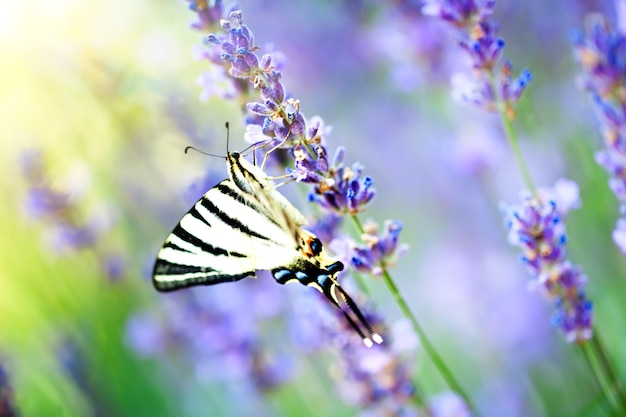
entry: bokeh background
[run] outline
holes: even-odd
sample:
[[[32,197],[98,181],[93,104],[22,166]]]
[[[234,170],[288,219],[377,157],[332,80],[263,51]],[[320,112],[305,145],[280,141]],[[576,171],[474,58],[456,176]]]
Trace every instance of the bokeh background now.
[[[307,325],[323,316],[307,288],[277,286],[270,277],[164,296],[155,292],[148,279],[156,252],[178,219],[203,192],[227,175],[222,160],[182,151],[190,143],[216,155],[225,153],[224,121],[231,121],[231,149],[244,149],[244,123],[238,104],[215,96],[202,103],[196,79],[209,63],[192,59],[192,48],[203,36],[187,27],[193,15],[182,0],[153,2],[28,0],[0,4],[0,231],[0,391],[23,416],[259,416],[370,415],[350,399],[351,390],[336,381],[337,355],[332,345],[318,347]],[[238,3],[260,46],[285,54],[284,83],[307,116],[320,115],[332,129],[328,147],[346,146],[348,163],[359,161],[374,179],[377,196],[360,218],[403,222],[402,240],[411,246],[391,274],[443,358],[485,416],[531,416],[608,415],[603,407],[593,407],[598,391],[579,351],[550,325],[551,304],[526,288],[530,278],[507,240],[498,208],[500,201],[517,202],[522,183],[496,116],[457,104],[450,95],[449,77],[466,66],[449,29],[418,13],[419,6],[410,2],[336,1],[242,1]],[[584,267],[598,328],[619,375],[626,376],[624,256],[610,239],[619,206],[607,186],[607,175],[592,159],[601,142],[591,104],[576,82],[578,70],[567,38],[571,30],[582,27],[586,13],[599,10],[615,23],[615,5],[610,1],[499,1],[496,10],[508,58],[518,70],[527,67],[534,77],[522,101],[516,125],[535,184],[550,186],[563,176],[578,181],[583,204],[568,220],[570,258]],[[425,398],[434,398],[447,388],[420,348],[405,362]],[[372,306],[391,328],[403,318],[381,281],[367,277]],[[312,212],[296,183],[285,190],[304,213]]]

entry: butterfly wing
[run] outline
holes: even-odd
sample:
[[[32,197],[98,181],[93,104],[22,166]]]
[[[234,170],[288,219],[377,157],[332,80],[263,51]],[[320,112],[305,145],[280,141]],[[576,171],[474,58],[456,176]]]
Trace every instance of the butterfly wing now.
[[[196,285],[206,285],[239,280],[245,277],[254,275],[254,266],[249,257],[248,249],[250,245],[246,236],[231,229],[217,215],[213,201],[220,197],[220,185],[227,187],[229,180],[225,180],[207,192],[183,217],[165,241],[157,256],[153,271],[153,284],[158,291],[170,291]],[[227,238],[220,240],[220,235]]]
[[[160,291],[171,291],[195,285],[210,285],[223,282],[235,281],[255,275],[255,270],[271,270],[282,265],[290,264],[297,255],[297,244],[289,227],[297,228],[293,219],[288,220],[284,211],[264,190],[263,186],[254,183],[243,188],[239,187],[236,182],[227,179],[210,189],[185,215],[167,238],[157,256],[153,271],[153,284]]]

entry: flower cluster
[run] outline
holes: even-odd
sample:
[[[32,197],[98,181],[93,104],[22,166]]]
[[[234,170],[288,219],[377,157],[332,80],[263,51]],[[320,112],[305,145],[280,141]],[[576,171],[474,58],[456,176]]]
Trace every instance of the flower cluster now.
[[[402,229],[401,222],[388,220],[384,225],[384,231],[382,235],[378,235],[377,224],[373,222],[369,222],[364,225],[364,233],[361,238],[365,244],[354,247],[351,254],[351,264],[357,271],[370,273],[374,275],[380,275],[385,267],[392,266],[396,263],[397,259],[405,253],[408,249],[408,245],[404,244],[399,244],[399,235]]]
[[[223,13],[223,6],[221,0],[185,0],[189,3],[188,8],[197,14],[198,20],[191,23],[190,27],[195,30],[202,31],[214,30],[218,25]]]
[[[196,288],[171,294],[163,298],[163,313],[161,317],[155,312],[139,311],[127,322],[126,343],[142,356],[153,357],[177,355],[187,361],[201,380],[227,381],[233,379],[238,381],[247,380],[260,391],[271,389],[286,381],[290,375],[289,364],[286,357],[274,357],[264,345],[260,332],[261,323],[277,317],[282,312],[281,289],[270,278],[265,276],[258,280],[247,280],[236,285],[223,285],[210,288]]]
[[[457,29],[460,37],[459,45],[466,53],[474,70],[472,74],[461,73],[453,76],[453,97],[462,102],[472,104],[489,111],[503,112],[510,120],[515,119],[515,106],[521,97],[532,77],[530,72],[525,69],[517,77],[513,76],[512,64],[505,62],[498,66],[505,44],[504,40],[498,37],[499,25],[491,17],[495,4],[494,0],[477,1],[439,0],[426,0],[422,10],[425,15],[435,16],[449,23]]]
[[[319,144],[316,148],[317,160],[313,159],[309,153],[302,149],[294,149],[296,159],[295,168],[290,174],[298,180],[313,183],[314,187],[309,196],[309,200],[317,203],[327,210],[342,215],[353,215],[363,210],[364,206],[372,200],[375,195],[375,189],[372,188],[373,182],[372,178],[363,174],[363,168],[360,164],[356,163],[349,167],[343,164],[345,149],[341,146],[336,151],[332,164],[329,164],[326,154],[326,149]]]
[[[346,404],[366,409],[363,415],[374,416],[398,415],[405,416],[416,416],[415,410],[409,405],[417,394],[415,386],[410,378],[410,367],[420,342],[407,321],[401,321],[391,328],[383,344],[367,348],[348,326],[341,316],[341,312],[325,303],[320,296],[318,299],[308,297],[301,300],[290,316],[295,340],[303,350],[314,351],[325,345],[330,344],[337,346],[336,355],[331,374],[336,386],[336,390]],[[383,326],[381,318],[366,305],[363,312],[377,332]]]
[[[569,342],[584,342],[592,337],[593,307],[584,290],[587,279],[583,274],[580,267],[568,261],[565,247],[567,240],[564,220],[569,210],[578,204],[578,189],[574,181],[560,180],[552,190],[539,190],[539,198],[528,194],[523,197],[521,204],[513,206],[502,206],[508,231],[510,243],[521,248],[523,261],[535,278],[532,287],[540,290],[555,302],[554,324],[561,329]]]
[[[314,188],[311,194],[311,200],[330,210],[343,214],[356,214],[374,197],[373,181],[370,177],[363,175],[363,168],[358,163],[349,168],[343,164],[344,149],[339,149],[332,164],[328,160],[328,153],[325,143],[325,137],[329,130],[320,117],[306,118],[300,110],[300,101],[287,96],[286,90],[281,80],[282,74],[277,68],[273,54],[258,55],[259,46],[255,45],[253,32],[244,24],[241,11],[233,10],[228,15],[228,19],[222,19],[221,24],[224,34],[209,34],[205,44],[215,47],[205,55],[214,62],[218,47],[220,60],[225,64],[229,75],[236,80],[246,83],[246,94],[239,94],[242,99],[249,100],[255,90],[259,92],[260,100],[247,102],[246,107],[250,114],[247,118],[248,139],[256,144],[269,147],[266,158],[278,148],[288,149],[295,161],[295,167],[290,172],[292,178],[298,181],[312,184]],[[215,76],[212,75],[210,88],[215,88]],[[240,87],[238,91],[242,92],[244,88]]]
[[[73,253],[86,249],[97,249],[102,267],[110,278],[115,279],[123,275],[125,267],[125,262],[121,254],[117,251],[103,248],[103,242],[102,238],[112,225],[111,217],[109,208],[103,206],[98,210],[94,210],[88,215],[84,215],[83,207],[76,201],[81,191],[81,186],[69,187],[66,191],[54,187],[47,173],[42,153],[37,150],[29,150],[22,153],[20,164],[22,169],[23,176],[27,183],[28,189],[25,199],[25,207],[28,215],[46,225],[47,243],[52,250],[58,253]],[[74,177],[82,177],[78,180],[84,180],[85,172],[74,173]]]
[[[626,97],[624,93],[626,86],[626,36],[617,30],[613,30],[601,15],[590,15],[587,24],[587,33],[577,32],[573,35],[572,43],[575,55],[582,69],[581,83],[584,89],[590,93],[601,120],[605,148],[596,153],[596,160],[610,175],[609,186],[616,196],[621,205],[622,216],[626,216]],[[615,242],[626,254],[626,217],[622,217],[617,223],[613,236]]]

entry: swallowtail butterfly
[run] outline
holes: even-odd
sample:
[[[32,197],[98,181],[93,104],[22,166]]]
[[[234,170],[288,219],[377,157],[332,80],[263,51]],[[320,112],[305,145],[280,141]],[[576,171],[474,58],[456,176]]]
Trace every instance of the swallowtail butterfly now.
[[[278,283],[298,282],[318,290],[334,305],[341,310],[351,327],[360,335],[367,346],[382,342],[381,336],[375,333],[355,303],[336,280],[336,276],[344,267],[341,262],[332,260],[325,252],[320,241],[316,236],[302,228],[306,221],[301,213],[281,194],[275,189],[275,185],[261,169],[251,164],[237,153],[228,153],[227,158],[229,177],[210,189],[183,217],[165,241],[157,256],[153,271],[153,284],[158,291],[170,291],[197,285],[208,285],[239,280],[254,276],[256,270],[268,270]]]

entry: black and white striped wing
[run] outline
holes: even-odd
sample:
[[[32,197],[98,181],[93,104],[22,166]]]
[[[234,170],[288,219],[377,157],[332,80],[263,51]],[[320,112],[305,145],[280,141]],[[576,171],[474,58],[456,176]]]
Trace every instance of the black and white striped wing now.
[[[186,214],[168,237],[158,253],[153,272],[153,282],[158,291],[170,291],[196,285],[210,285],[223,282],[234,281],[255,275],[255,270],[269,270],[291,263],[298,254],[294,237],[274,220],[268,210],[260,206],[253,196],[244,192],[228,178],[208,191]]]

